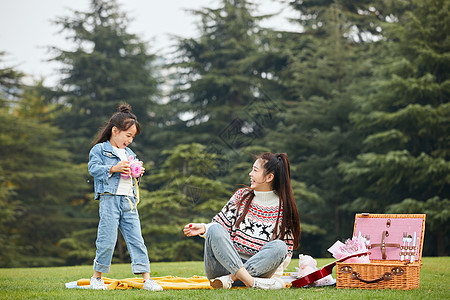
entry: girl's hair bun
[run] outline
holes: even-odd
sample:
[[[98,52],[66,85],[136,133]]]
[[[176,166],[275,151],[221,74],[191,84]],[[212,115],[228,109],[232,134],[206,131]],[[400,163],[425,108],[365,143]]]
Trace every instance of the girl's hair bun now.
[[[118,107],[118,111],[124,113],[130,113],[131,111],[131,106],[127,104],[122,104]]]

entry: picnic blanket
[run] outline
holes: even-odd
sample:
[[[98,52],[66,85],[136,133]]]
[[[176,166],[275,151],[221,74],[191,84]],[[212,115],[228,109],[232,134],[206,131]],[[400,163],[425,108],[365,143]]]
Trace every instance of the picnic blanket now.
[[[195,289],[213,289],[210,285],[210,283],[207,277],[195,275],[189,278],[172,276],[152,277],[159,285],[163,287],[163,290],[172,290]],[[122,289],[122,290],[135,288],[142,289],[143,287],[143,278],[114,279],[103,277],[105,283],[110,290],[118,289]],[[66,288],[90,289],[90,278],[86,279],[81,279],[74,281],[65,284]],[[286,288],[291,288],[292,286],[291,282],[298,278],[295,273],[284,273],[282,278],[286,285]],[[239,289],[245,287],[233,287],[233,289]],[[333,284],[335,284],[334,280]]]
[[[200,289],[213,289],[210,285],[209,281],[206,277],[202,276],[198,276],[194,275],[194,276],[187,278],[173,276],[155,277],[151,278],[156,281],[165,290]],[[143,278],[137,278],[114,279],[103,277],[105,283],[110,290],[119,289],[129,289],[134,288],[143,289]],[[90,278],[86,279],[80,279],[76,281],[72,282],[66,283],[66,288],[90,288]]]

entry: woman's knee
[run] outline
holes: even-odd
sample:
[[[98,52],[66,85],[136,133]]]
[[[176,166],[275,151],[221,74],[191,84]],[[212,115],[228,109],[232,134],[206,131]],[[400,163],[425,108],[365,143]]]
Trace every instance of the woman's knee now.
[[[280,254],[280,256],[286,256],[288,252],[288,250],[287,246],[285,242],[281,240],[275,240],[270,242],[273,245],[271,245],[274,249],[276,253]]]
[[[219,223],[215,223],[211,225],[210,225],[207,231],[207,237],[213,238],[221,236],[225,232],[226,234],[226,232],[222,225],[218,224]]]

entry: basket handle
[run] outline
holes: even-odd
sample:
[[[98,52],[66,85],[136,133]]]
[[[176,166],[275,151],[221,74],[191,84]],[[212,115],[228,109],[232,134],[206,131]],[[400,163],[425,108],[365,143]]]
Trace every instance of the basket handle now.
[[[384,273],[381,277],[373,280],[366,280],[360,277],[360,275],[358,272],[354,272],[351,274],[351,278],[353,279],[357,279],[365,283],[375,283],[385,280],[383,281],[388,281],[392,279],[392,273],[388,272]]]

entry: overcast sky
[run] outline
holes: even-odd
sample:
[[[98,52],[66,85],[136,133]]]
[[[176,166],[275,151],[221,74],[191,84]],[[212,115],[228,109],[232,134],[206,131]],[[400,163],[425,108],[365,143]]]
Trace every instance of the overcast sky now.
[[[88,11],[91,0],[0,0],[0,50],[7,53],[0,67],[13,66],[36,79],[43,77],[46,85],[51,85],[59,78],[57,72],[58,64],[45,61],[52,57],[48,52],[48,46],[54,46],[61,49],[69,49],[73,44],[65,40],[64,35],[57,32],[61,29],[50,22],[56,18],[66,16],[72,16],[71,10]],[[170,35],[175,35],[183,37],[197,37],[196,25],[200,22],[199,18],[185,11],[187,9],[200,9],[204,7],[216,8],[220,2],[216,0],[118,0],[123,10],[132,20],[128,28],[129,33],[137,34],[143,41],[149,41],[150,49],[153,53],[162,54],[171,44]],[[278,1],[268,0],[258,0],[260,13],[275,13],[283,10],[283,16],[274,18],[265,25],[279,29],[286,29],[290,26],[285,17],[295,15],[286,6],[280,5]]]

